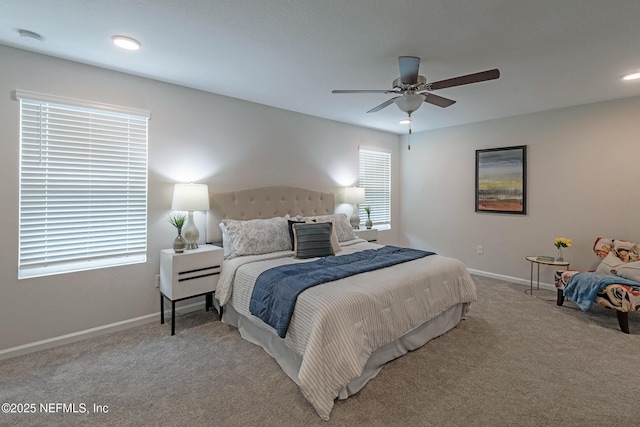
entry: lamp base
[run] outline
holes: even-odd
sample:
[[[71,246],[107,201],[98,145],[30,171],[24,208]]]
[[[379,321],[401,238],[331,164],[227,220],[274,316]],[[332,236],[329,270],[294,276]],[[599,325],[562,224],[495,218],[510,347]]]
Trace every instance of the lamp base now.
[[[359,229],[360,219],[359,214],[359,210],[357,204],[354,204],[352,214],[350,218],[350,225],[351,223],[353,229]]]
[[[189,211],[187,221],[183,228],[183,235],[185,242],[185,249],[188,250],[197,249],[198,247],[197,242],[199,238],[199,232],[195,224],[193,217],[193,211]]]

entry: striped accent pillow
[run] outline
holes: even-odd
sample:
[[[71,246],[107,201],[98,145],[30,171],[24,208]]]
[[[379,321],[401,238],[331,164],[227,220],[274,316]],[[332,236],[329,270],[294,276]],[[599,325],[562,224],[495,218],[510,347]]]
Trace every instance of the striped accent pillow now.
[[[329,256],[334,254],[331,242],[331,237],[333,226],[331,223],[296,223],[292,225],[294,233],[294,257],[302,259],[306,258],[321,257]]]
[[[295,246],[294,248],[295,242],[294,237],[293,224],[305,223],[305,221],[295,220],[288,219],[288,228],[291,241],[291,251],[295,250]]]

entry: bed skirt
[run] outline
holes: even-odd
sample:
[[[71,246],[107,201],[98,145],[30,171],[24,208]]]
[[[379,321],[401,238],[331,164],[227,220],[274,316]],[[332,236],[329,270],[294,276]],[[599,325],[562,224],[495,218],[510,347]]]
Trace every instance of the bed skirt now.
[[[369,358],[360,377],[353,379],[339,392],[338,399],[344,400],[360,391],[370,379],[375,377],[386,363],[422,346],[432,339],[442,335],[457,325],[460,321],[465,319],[470,303],[462,303],[450,307],[434,318],[426,322],[394,341],[374,351]],[[235,310],[231,304],[227,304],[224,308],[222,321],[237,328],[242,338],[261,347],[274,358],[284,372],[299,386],[298,373],[301,363],[301,356],[288,347],[285,342],[274,333],[270,333],[263,328],[255,324]]]

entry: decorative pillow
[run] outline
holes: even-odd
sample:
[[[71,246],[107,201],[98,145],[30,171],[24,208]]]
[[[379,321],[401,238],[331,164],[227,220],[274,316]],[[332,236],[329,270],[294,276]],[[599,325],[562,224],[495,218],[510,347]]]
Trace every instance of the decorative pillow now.
[[[598,237],[594,243],[593,250],[601,259],[605,258],[613,247],[613,239],[608,238]]]
[[[635,242],[629,252],[629,262],[635,262],[640,261],[640,244],[636,243]]]
[[[623,240],[617,240],[617,239],[613,241],[613,250],[618,258],[625,262],[634,262],[640,260],[640,249],[638,244],[631,242]]]
[[[345,213],[329,215],[308,217],[307,219],[318,222],[331,222],[336,231],[339,242],[341,242],[356,239],[353,229]]]
[[[624,263],[617,268],[617,275],[623,278],[635,281],[640,282],[640,261],[636,261],[634,262]]]
[[[294,217],[294,220],[288,219],[288,226],[290,238],[291,238],[292,246],[291,250],[294,250],[294,239],[293,224],[300,223],[304,223],[308,222],[301,217]],[[339,241],[334,227],[332,227],[331,242],[334,254],[341,251],[342,249],[339,243]]]
[[[335,227],[332,227],[331,238],[331,244],[334,255],[342,250],[337,235]],[[325,223],[332,224],[331,222],[327,222]],[[321,222],[313,222],[316,223],[323,223]]]
[[[307,222],[302,219],[298,221],[297,217],[294,219],[288,219],[288,228],[289,234],[291,241],[291,248],[292,252],[295,248],[294,247],[294,237],[293,224],[299,223],[303,223]]]
[[[331,243],[331,237],[333,226],[331,222],[325,223],[306,223],[302,224],[298,223],[293,224],[294,236],[294,256],[301,259],[317,257],[324,257],[334,255]]]
[[[596,269],[596,272],[604,274],[610,274],[617,275],[617,270],[621,265],[625,264],[623,261],[615,256],[613,251],[610,251],[604,258],[601,262]]]
[[[223,250],[224,255],[224,259],[228,259],[233,253],[234,251],[233,247],[233,243],[230,238],[226,225],[224,223],[220,223],[219,226],[221,230],[222,234]]]
[[[225,219],[221,222],[226,226],[229,237],[232,242],[233,250],[229,257],[263,254],[274,252],[291,250],[291,240],[288,233],[287,217],[277,217],[269,219],[255,219],[246,221]]]

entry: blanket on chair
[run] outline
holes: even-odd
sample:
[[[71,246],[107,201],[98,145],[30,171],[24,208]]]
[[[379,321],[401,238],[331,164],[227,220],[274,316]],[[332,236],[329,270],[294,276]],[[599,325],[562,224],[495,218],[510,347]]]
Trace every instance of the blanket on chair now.
[[[607,286],[613,284],[619,284],[633,286],[638,286],[638,282],[633,281],[613,275],[588,272],[581,272],[572,276],[565,287],[563,292],[564,296],[576,303],[582,311],[588,311],[592,306],[598,292]]]
[[[289,264],[269,269],[260,274],[256,280],[250,302],[250,313],[274,328],[281,338],[285,338],[298,295],[310,287],[348,277],[353,275],[387,267],[425,257],[435,253],[387,245],[379,249],[371,249],[339,256],[330,256],[308,262]]]

